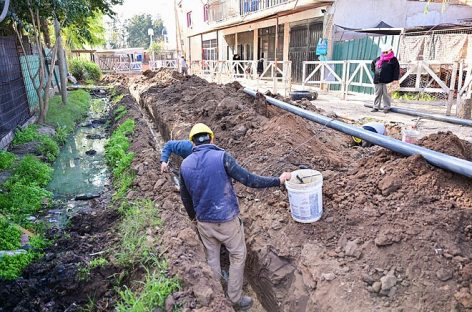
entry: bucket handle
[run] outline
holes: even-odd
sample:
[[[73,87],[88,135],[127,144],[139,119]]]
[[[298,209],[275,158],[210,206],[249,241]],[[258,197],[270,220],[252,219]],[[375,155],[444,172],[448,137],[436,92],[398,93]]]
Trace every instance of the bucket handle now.
[[[316,174],[302,177],[300,177],[297,173],[296,178],[299,180],[301,184],[305,184],[306,183],[302,180],[304,179],[312,177],[319,176],[322,174],[320,173]]]

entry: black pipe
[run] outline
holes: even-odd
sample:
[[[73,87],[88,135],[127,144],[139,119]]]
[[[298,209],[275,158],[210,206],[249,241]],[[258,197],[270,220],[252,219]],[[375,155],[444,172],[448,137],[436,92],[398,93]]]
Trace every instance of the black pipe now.
[[[392,112],[409,115],[434,120],[451,123],[466,126],[472,127],[472,120],[469,120],[450,116],[446,116],[435,114],[419,112],[414,110],[397,107],[391,107],[390,109]],[[366,107],[373,108],[373,106],[371,105],[365,104],[364,106]]]
[[[265,96],[267,102],[278,107],[302,117],[342,132],[362,139],[373,144],[381,146],[406,156],[416,155],[418,154],[425,158],[429,163],[440,168],[444,169],[472,178],[472,162],[435,151],[416,145],[400,141],[387,136],[382,135],[354,126],[344,123],[328,117],[311,112],[289,104],[271,97]],[[248,88],[244,88],[244,92],[256,98],[257,92]]]

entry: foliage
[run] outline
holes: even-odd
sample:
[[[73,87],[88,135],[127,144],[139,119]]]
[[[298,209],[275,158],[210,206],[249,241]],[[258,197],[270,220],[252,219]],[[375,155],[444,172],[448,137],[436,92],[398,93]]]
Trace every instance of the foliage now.
[[[85,18],[86,28],[82,25],[78,25],[72,24],[68,26],[63,29],[63,36],[67,46],[71,49],[83,49],[87,45],[94,47],[103,46],[105,43],[105,30],[103,22],[103,14],[98,11],[94,11],[91,16]]]
[[[0,209],[1,213],[8,215],[11,220],[19,223],[24,222],[25,217],[34,213],[40,209],[43,202],[46,198],[51,198],[52,194],[43,188],[35,185],[27,185],[19,182],[10,185],[8,188],[8,192],[4,193],[0,193]]]
[[[0,171],[3,170],[10,169],[12,166],[16,158],[16,156],[15,155],[11,153],[6,151],[0,150]]]
[[[125,106],[124,105],[120,105],[114,112],[115,116],[114,118],[115,122],[120,120],[122,118],[127,114],[127,110]]]
[[[163,50],[163,47],[164,45],[163,41],[159,41],[159,42],[154,41],[150,46],[148,50],[148,51],[152,53],[157,54]]]
[[[392,92],[392,97],[393,99],[397,99],[409,101],[436,101],[437,99],[436,97],[428,93],[422,92],[410,92],[394,91],[396,92]]]
[[[45,186],[51,181],[53,169],[46,164],[41,162],[38,158],[28,155],[23,158],[20,162],[15,171],[12,177],[7,181],[7,185],[10,184],[20,182],[26,185],[30,185]]]
[[[12,224],[4,217],[0,215],[0,250],[14,250],[20,248],[21,246],[20,242],[21,232],[17,227]]]
[[[32,141],[39,140],[40,136],[40,135],[37,130],[38,130],[38,126],[33,124],[32,124],[23,129],[20,129],[15,132],[15,136],[12,142],[13,145],[17,145],[27,143]]]
[[[117,311],[122,312],[138,312],[153,311],[157,308],[163,308],[165,303],[166,298],[180,287],[177,279],[167,277],[167,265],[164,261],[157,263],[158,269],[151,272],[147,272],[145,280],[140,290],[134,292],[130,289],[126,287],[123,291],[119,291],[119,295],[121,299],[117,304]]]
[[[59,154],[59,147],[57,143],[54,140],[47,136],[43,136],[40,138],[41,144],[38,150],[43,155],[51,162],[55,160]]]
[[[148,35],[148,29],[152,28],[154,32],[154,38],[160,40],[162,39],[162,33],[165,28],[161,19],[154,20],[150,14],[143,14],[139,15],[135,15],[126,21],[125,27],[127,34],[127,43],[129,47],[137,48],[140,47],[142,48],[149,47],[150,43],[150,39]]]
[[[133,267],[138,264],[142,264],[143,265],[152,261],[157,256],[153,254],[154,244],[147,240],[146,231],[155,227],[160,226],[162,222],[159,217],[158,212],[153,202],[149,200],[144,200],[131,204],[123,204],[121,210],[124,214],[124,218],[118,228],[121,236],[121,243],[116,254],[117,261],[122,265]]]
[[[101,267],[106,265],[108,264],[108,260],[104,258],[99,257],[99,258],[94,259],[90,261],[89,266],[92,269],[97,267]]]
[[[60,96],[55,96],[51,98],[49,110],[46,119],[47,123],[61,129],[61,135],[63,139],[74,130],[76,124],[84,118],[89,110],[91,98],[90,94],[83,90],[78,90],[69,93],[68,100],[68,105],[62,105]]]
[[[131,134],[134,131],[135,123],[133,119],[128,119],[120,125],[114,132],[105,146],[105,155],[108,165],[112,168],[114,179],[114,184],[117,191],[115,195],[115,199],[123,198],[127,190],[132,184],[134,180],[134,174],[129,168],[134,158],[134,153],[128,151],[130,143],[127,135]]]
[[[34,258],[38,256],[38,254],[31,252],[22,253],[17,255],[9,256],[5,256],[0,259],[0,279],[10,280],[16,278],[20,275],[22,271]]]
[[[75,78],[80,81],[84,81],[88,80],[99,81],[101,77],[101,71],[99,67],[96,63],[78,58],[74,58],[69,61],[69,67],[70,71]]]

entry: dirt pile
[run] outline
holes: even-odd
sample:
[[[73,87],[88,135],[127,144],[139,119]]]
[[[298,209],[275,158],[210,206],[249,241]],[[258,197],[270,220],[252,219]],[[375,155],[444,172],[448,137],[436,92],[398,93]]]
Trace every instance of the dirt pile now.
[[[245,221],[249,256],[247,268],[248,277],[260,300],[268,311],[420,311],[424,310],[443,311],[470,307],[472,296],[470,267],[472,254],[472,180],[431,166],[418,156],[404,157],[379,147],[365,149],[350,146],[348,136],[267,105],[261,98],[253,98],[243,93],[238,84],[220,86],[192,76],[166,84],[141,78],[130,89],[138,90],[142,105],[150,112],[161,134],[166,139],[185,139],[192,125],[197,122],[204,122],[214,130],[218,144],[233,154],[240,163],[258,174],[275,175],[304,166],[320,170],[324,176],[323,196],[324,214],[322,220],[312,224],[300,224],[291,220],[286,192],[281,189],[255,190],[237,185],[241,208],[241,215]],[[470,159],[470,145],[449,134],[437,134],[423,139],[419,144],[453,153],[462,158]],[[186,218],[174,189],[163,189],[161,195],[168,198],[168,206],[175,216]]]

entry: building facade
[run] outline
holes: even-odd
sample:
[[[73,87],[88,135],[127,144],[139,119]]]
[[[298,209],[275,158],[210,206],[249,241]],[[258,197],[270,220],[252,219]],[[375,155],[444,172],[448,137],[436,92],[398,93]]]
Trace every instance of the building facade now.
[[[316,53],[316,47],[322,37],[328,39],[328,58],[332,55],[335,40],[346,40],[335,36],[335,29],[340,26],[356,29],[376,27],[381,22],[395,28],[407,28],[448,23],[462,23],[472,16],[471,0],[448,0],[445,5],[442,0],[423,1],[413,0],[211,0],[207,1],[181,0],[176,3],[176,13],[178,20],[178,41],[181,45],[180,50],[190,61],[201,60],[247,60],[256,61],[262,58],[266,61],[291,61],[292,75],[295,81],[301,79],[302,62],[318,60]]]

